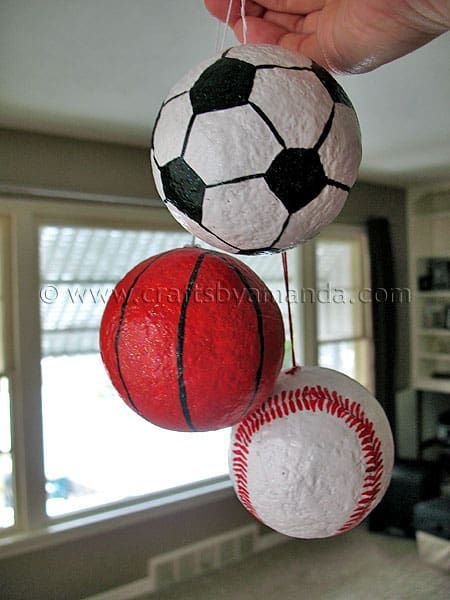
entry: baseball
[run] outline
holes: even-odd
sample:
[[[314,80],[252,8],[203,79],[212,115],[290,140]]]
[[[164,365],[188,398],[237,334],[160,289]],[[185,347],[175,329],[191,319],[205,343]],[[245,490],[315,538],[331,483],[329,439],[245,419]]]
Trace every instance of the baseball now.
[[[394,451],[392,434],[385,414],[379,403],[364,387],[341,373],[328,369],[316,367],[305,367],[290,370],[280,375],[271,397],[257,409],[248,414],[232,431],[230,451],[230,475],[238,497],[247,510],[266,525],[283,534],[298,538],[321,538],[340,534],[358,525],[381,500],[389,484],[393,465]]]

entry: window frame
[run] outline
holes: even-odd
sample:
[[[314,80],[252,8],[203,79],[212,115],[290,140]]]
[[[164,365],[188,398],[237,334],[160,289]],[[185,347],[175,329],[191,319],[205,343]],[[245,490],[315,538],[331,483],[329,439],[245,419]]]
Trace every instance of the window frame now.
[[[357,243],[361,249],[361,258],[352,267],[358,269],[360,281],[362,282],[361,291],[370,290],[370,261],[367,231],[365,226],[361,225],[331,224],[321,235],[319,241],[347,241],[351,240]],[[363,302],[359,301],[361,306],[362,316],[362,328],[361,335],[357,336],[349,336],[334,338],[330,340],[319,340],[317,332],[315,337],[316,343],[316,364],[319,364],[319,350],[321,345],[333,343],[350,342],[367,342],[367,362],[370,366],[368,377],[365,385],[369,391],[373,392],[374,384],[374,356],[372,322],[371,301]],[[315,313],[316,327],[319,319],[318,312],[318,307],[316,304]],[[314,241],[314,261],[316,265],[316,241]],[[361,374],[362,364],[356,366],[357,373]],[[315,281],[315,290],[318,286],[318,280]],[[361,357],[358,357],[360,363]]]
[[[142,521],[170,512],[232,496],[232,486],[228,477],[223,476],[117,502],[101,505],[92,509],[56,517],[47,516],[45,508],[46,497],[44,465],[41,391],[41,328],[38,292],[40,284],[39,259],[39,228],[44,225],[102,227],[142,230],[148,222],[148,229],[168,232],[184,231],[171,217],[164,207],[111,203],[81,200],[60,200],[50,197],[33,197],[0,195],[0,218],[8,218],[8,250],[5,260],[9,277],[10,300],[5,308],[5,321],[11,324],[11,338],[6,345],[11,357],[10,388],[15,524],[0,531],[0,556],[12,555],[25,550],[50,545],[62,539],[75,539],[104,530]]]
[[[47,225],[101,227],[142,230],[148,223],[148,229],[169,232],[184,231],[174,220],[163,206],[149,200],[146,206],[141,200],[133,204],[128,199],[107,201],[92,195],[92,199],[80,198],[74,193],[72,198],[40,194],[36,197],[20,192],[15,196],[10,193],[0,193],[0,216],[8,219],[8,279],[9,299],[5,307],[6,321],[10,323],[7,347],[10,357],[11,436],[14,475],[15,525],[0,532],[0,557],[9,556],[129,525],[234,496],[231,482],[227,476],[207,480],[160,492],[120,501],[57,517],[48,517],[45,508],[46,501],[42,425],[41,382],[41,329],[38,291],[40,283],[39,260],[39,227]],[[299,321],[301,328],[296,337],[296,351],[302,363],[316,365],[318,356],[316,305],[306,302],[300,305]],[[316,288],[315,259],[315,246],[313,241],[290,252],[298,252],[298,271],[289,273],[291,286]],[[326,234],[346,236],[350,230],[346,226],[337,225],[328,228]]]
[[[10,269],[11,257],[10,249],[11,241],[11,219],[9,215],[0,213],[0,281],[1,293],[0,310],[2,313],[0,316],[1,321],[0,336],[0,351],[2,355],[0,363],[0,376],[8,381],[9,395],[9,410],[10,432],[11,436],[9,453],[12,460],[13,469],[12,476],[12,488],[14,503],[16,503],[16,493],[14,483],[15,476],[14,469],[14,462],[13,458],[15,453],[12,431],[13,425],[12,421],[13,415],[11,388],[12,382],[14,361],[13,356],[12,333],[13,329],[11,321],[8,317],[11,315],[12,304],[11,289],[11,267]],[[16,514],[14,513],[15,520],[13,525],[5,529],[5,531],[13,531],[17,522]]]

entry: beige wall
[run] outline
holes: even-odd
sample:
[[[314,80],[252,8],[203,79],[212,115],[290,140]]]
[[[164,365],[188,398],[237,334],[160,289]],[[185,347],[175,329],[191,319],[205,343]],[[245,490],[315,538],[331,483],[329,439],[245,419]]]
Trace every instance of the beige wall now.
[[[157,193],[152,178],[148,154],[144,149],[112,144],[99,143],[11,130],[0,129],[0,183],[60,190],[128,197],[157,198]]]
[[[78,541],[67,542],[54,547],[0,560],[0,597],[11,600],[42,600],[79,598],[144,577],[146,570],[146,561],[150,556],[250,522],[250,518],[234,497],[212,503],[207,506],[156,519],[150,518],[138,526],[127,527]],[[0,185],[26,186],[95,194],[154,199],[156,194],[151,178],[147,153],[144,149],[10,131],[0,130]],[[391,224],[396,262],[395,267],[399,286],[407,286],[405,219],[405,199],[402,190],[361,183],[355,187],[340,218],[340,222],[364,224],[370,216],[386,216]],[[407,385],[408,369],[408,308],[402,306],[399,315],[399,361],[397,384],[399,388]]]
[[[77,600],[116,587],[147,576],[147,558],[167,551],[252,522],[251,518],[235,497],[202,507],[147,521],[140,524],[30,553],[0,560],[0,599],[7,600]]]

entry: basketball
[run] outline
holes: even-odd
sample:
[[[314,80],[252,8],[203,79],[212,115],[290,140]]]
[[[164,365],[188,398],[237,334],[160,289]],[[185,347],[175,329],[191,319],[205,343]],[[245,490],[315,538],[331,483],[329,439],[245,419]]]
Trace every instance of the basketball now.
[[[237,259],[212,251],[194,247],[187,247],[166,252],[148,259],[133,268],[117,285],[106,306],[100,329],[100,343],[102,358],[114,386],[127,405],[144,418],[161,427],[181,431],[206,431],[231,426],[264,401],[270,394],[281,367],[284,351],[284,330],[280,310],[267,286],[250,268]]]

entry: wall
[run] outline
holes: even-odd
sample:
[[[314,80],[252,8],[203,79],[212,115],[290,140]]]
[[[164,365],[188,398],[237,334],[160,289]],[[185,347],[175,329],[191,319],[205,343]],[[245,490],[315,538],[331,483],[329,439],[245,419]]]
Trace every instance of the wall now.
[[[116,196],[154,199],[158,197],[152,178],[148,154],[144,149],[112,144],[106,144],[4,129],[0,129],[0,183],[22,186]]]
[[[251,522],[250,517],[233,496],[202,507],[155,519],[151,518],[138,526],[130,526],[76,541],[62,543],[57,546],[0,560],[0,597],[12,600],[39,600],[80,598],[145,576],[147,559],[152,555]],[[62,190],[77,193],[109,195],[120,201],[133,196],[137,202],[151,201],[157,197],[151,178],[147,153],[144,149],[108,144],[88,142],[0,129],[0,185],[25,187],[36,190],[40,188]],[[405,222],[405,198],[401,190],[360,182],[354,189],[339,220],[346,223],[363,224],[371,216],[386,216],[391,224],[396,263],[395,268],[399,286],[407,286]],[[399,388],[406,386],[408,375],[408,309],[401,305],[399,312],[399,360],[397,382]]]
[[[97,535],[5,559],[0,561],[0,599],[9,600],[78,600],[110,588],[116,587],[147,576],[147,558],[167,551],[237,527],[250,524],[252,519],[235,497],[210,504],[206,507],[191,509],[157,519],[151,519],[138,525],[121,528],[102,535]]]

